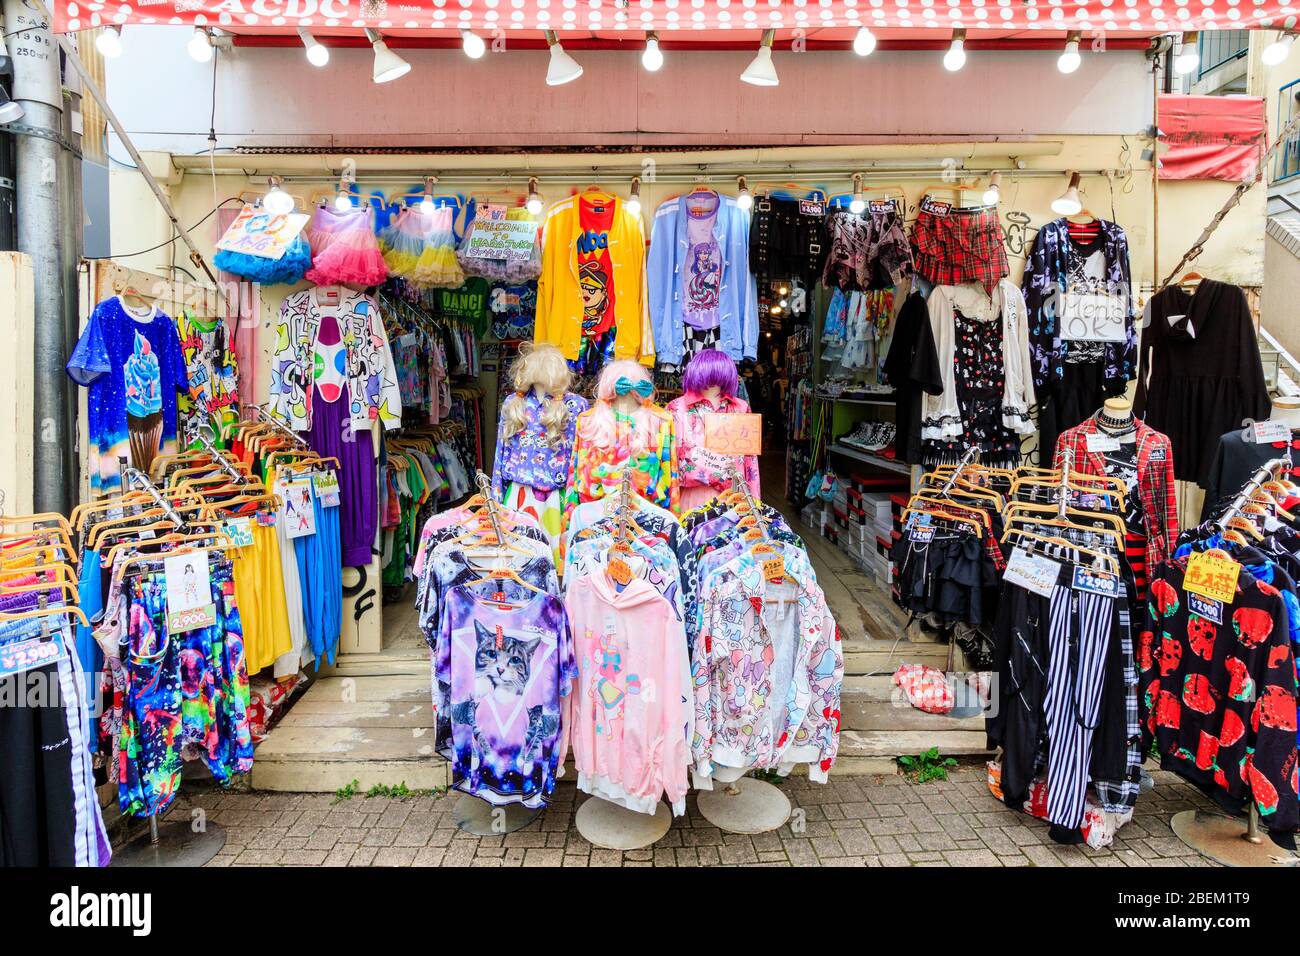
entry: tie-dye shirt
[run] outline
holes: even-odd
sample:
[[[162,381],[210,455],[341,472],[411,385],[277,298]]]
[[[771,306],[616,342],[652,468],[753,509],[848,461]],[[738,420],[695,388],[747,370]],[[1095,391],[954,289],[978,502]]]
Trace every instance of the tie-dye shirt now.
[[[624,471],[631,469],[634,489],[643,498],[675,513],[679,502],[679,480],[676,442],[672,416],[660,408],[657,417],[659,422],[650,450],[634,457],[631,449],[632,417],[615,411],[616,441],[609,448],[598,448],[581,436],[581,418],[571,458],[564,501],[566,517],[581,503],[598,500],[619,491]],[[582,415],[590,415],[594,410],[589,410]]]
[[[156,456],[176,453],[178,393],[189,393],[189,381],[177,331],[170,317],[153,306],[147,316],[137,318],[124,307],[120,298],[115,296],[96,305],[65,369],[75,383],[88,387],[88,430],[92,490],[97,494],[113,493],[120,488],[120,459],[145,472]]]
[[[451,735],[438,749],[452,765],[452,786],[495,805],[518,804],[534,809],[545,806],[553,792],[560,753],[561,703],[577,674],[572,636],[564,605],[554,595],[531,592],[508,580],[486,585],[486,592],[459,585],[448,592],[435,664],[436,679],[446,686]],[[510,608],[486,599],[499,587],[503,599],[518,603]]]

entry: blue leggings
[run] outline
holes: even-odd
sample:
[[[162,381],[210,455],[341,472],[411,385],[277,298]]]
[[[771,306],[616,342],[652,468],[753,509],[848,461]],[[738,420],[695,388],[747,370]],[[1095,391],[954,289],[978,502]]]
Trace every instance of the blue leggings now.
[[[319,667],[321,663],[332,664],[335,660],[341,628],[342,598],[341,578],[342,556],[340,539],[339,506],[323,507],[317,496],[314,500],[317,533],[293,539],[302,589],[306,634]]]

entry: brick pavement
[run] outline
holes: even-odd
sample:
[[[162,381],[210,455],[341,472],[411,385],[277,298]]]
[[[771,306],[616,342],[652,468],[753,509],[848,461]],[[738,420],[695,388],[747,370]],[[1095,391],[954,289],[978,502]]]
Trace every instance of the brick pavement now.
[[[654,847],[621,853],[592,847],[572,825],[574,810],[587,797],[563,782],[552,805],[526,829],[500,836],[479,837],[457,830],[451,814],[457,795],[425,795],[403,798],[355,796],[344,801],[325,794],[189,792],[177,800],[177,812],[187,813],[200,806],[227,830],[227,845],[209,865],[488,866],[681,866],[741,864],[767,866],[1214,866],[1179,840],[1169,829],[1169,817],[1182,809],[1211,806],[1200,794],[1168,773],[1156,772],[1157,789],[1141,796],[1134,819],[1121,830],[1113,846],[1100,850],[1051,844],[1046,824],[1004,807],[989,795],[981,767],[962,767],[948,780],[919,785],[898,776],[841,777],[822,787],[796,777],[781,783],[797,812],[779,831],[751,836],[723,833],[700,815],[691,796],[687,812]]]

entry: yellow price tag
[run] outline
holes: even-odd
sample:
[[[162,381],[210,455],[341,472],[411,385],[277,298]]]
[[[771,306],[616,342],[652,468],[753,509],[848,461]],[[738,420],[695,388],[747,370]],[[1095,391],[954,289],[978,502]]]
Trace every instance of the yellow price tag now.
[[[1231,603],[1235,595],[1237,582],[1242,566],[1221,553],[1194,553],[1189,560],[1183,584],[1185,590],[1224,603]]]

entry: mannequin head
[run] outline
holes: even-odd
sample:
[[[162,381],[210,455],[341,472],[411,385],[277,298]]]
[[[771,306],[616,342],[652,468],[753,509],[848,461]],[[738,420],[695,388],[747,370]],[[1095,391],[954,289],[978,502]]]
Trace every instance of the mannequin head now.
[[[724,397],[734,397],[738,387],[738,375],[734,361],[723,352],[713,349],[705,349],[696,355],[687,366],[682,380],[685,393],[706,396],[714,400]]]
[[[567,407],[563,399],[571,386],[572,375],[560,349],[550,343],[525,343],[520,350],[520,355],[511,370],[511,381],[516,394],[507,398],[502,408],[503,436],[508,438],[522,431],[525,426],[524,403],[522,399],[532,389],[544,403],[541,419],[548,441],[554,442],[563,434]]]
[[[634,384],[653,381],[649,369],[634,360],[619,360],[606,365],[598,378],[595,391],[596,400],[589,412],[580,419],[579,430],[583,439],[600,448],[610,448],[617,439],[615,409],[633,419],[632,447],[634,454],[643,454],[652,446],[657,416],[653,402],[653,391],[648,399],[632,389],[623,395],[618,395],[617,384],[623,377]]]

